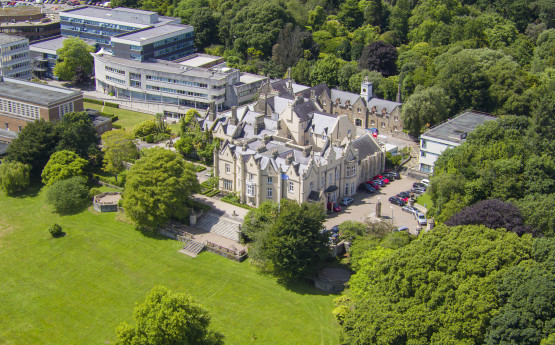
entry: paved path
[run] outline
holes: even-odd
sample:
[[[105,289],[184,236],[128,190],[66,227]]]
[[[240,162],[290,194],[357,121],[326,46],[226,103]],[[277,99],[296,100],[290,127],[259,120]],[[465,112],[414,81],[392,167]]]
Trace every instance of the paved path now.
[[[400,206],[394,205],[388,201],[389,197],[397,194],[402,191],[406,191],[411,189],[413,184],[416,180],[407,176],[403,176],[402,180],[395,180],[381,189],[378,193],[371,194],[367,194],[363,192],[359,192],[354,198],[355,202],[347,207],[341,206],[343,211],[336,213],[330,213],[324,224],[327,228],[338,225],[347,220],[363,222],[369,217],[375,217],[376,204],[379,197],[382,204],[382,219],[391,221],[393,215],[393,223],[395,227],[404,226],[408,226],[410,234],[416,234],[417,222],[413,215],[402,211]],[[422,206],[415,204],[415,207],[425,212],[427,210]]]
[[[219,200],[218,199],[199,194],[195,194],[192,196],[194,200],[210,206],[213,208],[210,212],[215,213],[220,215],[224,215],[232,219],[237,221],[242,222],[248,210]]]

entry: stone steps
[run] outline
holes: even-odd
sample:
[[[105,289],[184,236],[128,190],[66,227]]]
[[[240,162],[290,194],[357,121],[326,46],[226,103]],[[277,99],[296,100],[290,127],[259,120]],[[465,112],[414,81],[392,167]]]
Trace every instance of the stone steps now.
[[[202,250],[204,250],[205,246],[204,244],[191,240],[190,239],[180,251],[178,252],[188,255],[192,257],[196,257]]]
[[[234,241],[239,242],[240,227],[240,223],[234,221],[226,217],[217,215],[212,213],[206,213],[202,215],[195,226],[198,228]]]

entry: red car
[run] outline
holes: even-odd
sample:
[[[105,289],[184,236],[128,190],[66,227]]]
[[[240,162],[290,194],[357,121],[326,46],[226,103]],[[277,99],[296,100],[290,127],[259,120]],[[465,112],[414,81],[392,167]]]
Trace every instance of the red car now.
[[[374,188],[374,189],[379,190],[380,188],[380,186],[376,183],[375,183],[371,180],[365,182]]]
[[[379,179],[383,181],[384,183],[388,184],[390,182],[389,179],[388,179],[381,175],[377,175],[373,178],[375,179]]]
[[[336,203],[334,203],[328,202],[327,207],[328,211],[339,212],[341,211],[341,207]]]

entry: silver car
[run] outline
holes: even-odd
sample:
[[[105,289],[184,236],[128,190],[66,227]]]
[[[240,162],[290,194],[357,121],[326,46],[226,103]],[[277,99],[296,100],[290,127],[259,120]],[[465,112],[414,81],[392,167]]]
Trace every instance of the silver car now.
[[[415,217],[419,225],[427,225],[427,221],[426,217],[423,213],[419,212],[415,214]]]
[[[402,211],[415,215],[420,212],[419,210],[411,206],[406,205],[408,206],[402,206]]]

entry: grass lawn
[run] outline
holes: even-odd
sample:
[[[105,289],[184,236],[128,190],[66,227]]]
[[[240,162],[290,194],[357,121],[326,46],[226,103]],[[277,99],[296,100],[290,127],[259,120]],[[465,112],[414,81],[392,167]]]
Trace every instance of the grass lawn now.
[[[163,237],[144,235],[129,225],[115,220],[115,213],[97,213],[86,210],[76,215],[62,217],[52,213],[49,206],[45,204],[45,187],[37,193],[11,198],[0,192],[0,326],[0,344],[108,344],[113,342],[116,326],[124,320],[131,323],[133,308],[158,283],[172,290],[186,292],[211,311],[212,327],[226,335],[226,344],[338,344],[338,326],[331,313],[334,295],[327,295],[307,286],[301,285],[287,288],[277,284],[273,278],[259,274],[248,262],[237,263],[206,251],[194,259],[179,253],[180,243]],[[46,229],[55,222],[61,225],[67,236],[52,240]]]
[[[427,208],[428,209],[432,208],[433,204],[432,200],[429,194],[427,193],[425,193],[416,199],[416,203],[421,205]]]
[[[118,120],[114,123],[121,125],[124,129],[133,130],[134,126],[139,123],[148,120],[155,118],[150,114],[133,111],[124,109],[115,108],[87,102],[84,102],[84,108],[96,109],[108,114],[118,115]],[[170,129],[171,127],[172,133],[179,134],[179,124],[169,124]]]

